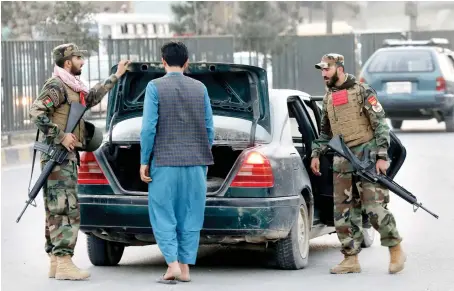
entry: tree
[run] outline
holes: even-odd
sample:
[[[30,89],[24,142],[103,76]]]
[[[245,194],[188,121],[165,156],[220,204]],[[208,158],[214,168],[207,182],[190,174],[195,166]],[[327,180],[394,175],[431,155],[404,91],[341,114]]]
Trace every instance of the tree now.
[[[221,2],[217,1],[188,1],[184,2],[171,4],[171,9],[176,21],[171,23],[170,28],[172,30],[177,34],[185,34],[206,35],[223,34],[225,31],[220,23],[216,21],[216,18],[213,13],[216,9],[220,7]]]
[[[266,54],[272,52],[280,42],[278,36],[286,33],[289,28],[288,17],[282,13],[278,6],[277,2],[264,2],[260,1],[252,2],[239,2],[239,10],[238,14],[239,22],[237,25],[237,31],[241,46],[242,46],[241,50],[260,52]]]
[[[33,29],[34,27],[49,16],[51,12],[51,2],[11,1],[2,1],[1,7],[2,23],[2,28],[9,27],[11,33],[8,39],[32,39],[34,34]]]
[[[45,37],[65,42],[73,42],[83,44],[84,49],[93,50],[97,51],[99,43],[98,35],[92,34],[90,32],[90,27],[95,24],[92,17],[93,13],[97,13],[97,7],[90,2],[74,1],[56,1],[51,10],[51,14],[39,24],[39,29]]]

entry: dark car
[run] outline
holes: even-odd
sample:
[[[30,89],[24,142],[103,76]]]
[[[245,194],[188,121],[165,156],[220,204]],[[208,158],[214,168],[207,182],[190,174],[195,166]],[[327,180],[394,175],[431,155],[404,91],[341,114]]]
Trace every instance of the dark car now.
[[[390,119],[393,127],[400,129],[404,120],[428,120],[434,118],[439,122],[444,121],[448,132],[454,132],[454,53],[446,47],[450,43],[445,39],[432,39],[428,41],[402,40],[385,40],[384,47],[379,49],[365,62],[360,75],[360,80],[369,84],[377,91],[378,98]]]
[[[209,167],[207,182],[207,196],[204,226],[201,235],[201,244],[250,245],[272,249],[277,267],[287,269],[299,269],[308,265],[309,239],[334,232],[333,214],[332,156],[324,156],[321,160],[322,177],[315,177],[309,169],[311,142],[318,136],[321,111],[316,101],[303,92],[290,90],[268,90],[266,70],[253,66],[212,63],[196,63],[190,65],[187,75],[203,82],[208,89],[213,110],[216,135],[212,151],[216,163]],[[99,266],[115,265],[120,261],[125,247],[155,244],[148,213],[147,185],[139,177],[141,117],[144,99],[144,89],[149,81],[164,75],[163,67],[154,63],[133,63],[127,73],[111,91],[109,97],[107,117],[107,133],[102,144],[95,152],[81,152],[81,162],[78,184],[78,190],[81,212],[81,230],[88,236],[88,254],[92,264]],[[401,165],[404,149],[393,134],[393,162],[389,170],[396,174]],[[363,247],[371,246],[375,232],[366,218],[365,222]]]

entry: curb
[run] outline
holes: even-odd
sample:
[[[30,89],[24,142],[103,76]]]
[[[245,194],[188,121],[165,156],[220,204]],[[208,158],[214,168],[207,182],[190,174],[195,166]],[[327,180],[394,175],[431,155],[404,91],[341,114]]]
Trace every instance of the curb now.
[[[31,163],[33,156],[33,143],[29,143],[31,144],[27,144],[9,147],[2,148],[1,153],[2,157],[2,167],[4,166],[22,164],[27,163]],[[39,153],[37,153],[36,158],[40,159],[39,158]]]

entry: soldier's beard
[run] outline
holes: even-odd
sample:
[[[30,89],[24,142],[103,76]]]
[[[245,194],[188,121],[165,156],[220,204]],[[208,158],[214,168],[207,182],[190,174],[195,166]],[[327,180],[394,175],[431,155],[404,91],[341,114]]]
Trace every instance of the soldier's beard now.
[[[327,84],[328,89],[329,88],[331,88],[335,87],[336,82],[340,79],[339,78],[337,72],[337,70],[333,76],[332,76]]]
[[[81,69],[79,69],[73,65],[71,68],[71,74],[76,75],[74,76],[78,76],[81,75],[81,71],[82,73]]]

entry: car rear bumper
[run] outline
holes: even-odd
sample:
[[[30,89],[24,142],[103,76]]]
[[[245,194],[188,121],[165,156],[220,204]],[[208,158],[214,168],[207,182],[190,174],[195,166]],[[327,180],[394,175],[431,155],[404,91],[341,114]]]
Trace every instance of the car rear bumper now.
[[[436,115],[444,116],[451,113],[454,107],[454,94],[441,94],[433,96],[413,96],[403,97],[397,96],[390,97],[386,95],[380,95],[380,104],[381,103],[386,113],[387,117],[395,119],[428,119],[438,116]]]
[[[295,220],[299,207],[299,196],[268,198],[224,198],[207,197],[204,224],[201,234],[201,243],[218,242],[232,243],[242,241],[261,242],[283,238],[287,236]],[[94,233],[99,236],[106,236],[110,239],[134,244],[140,241],[154,243],[154,239],[148,213],[148,200],[146,196],[92,195],[85,195],[79,194],[81,214],[81,223],[80,230],[85,233]]]

